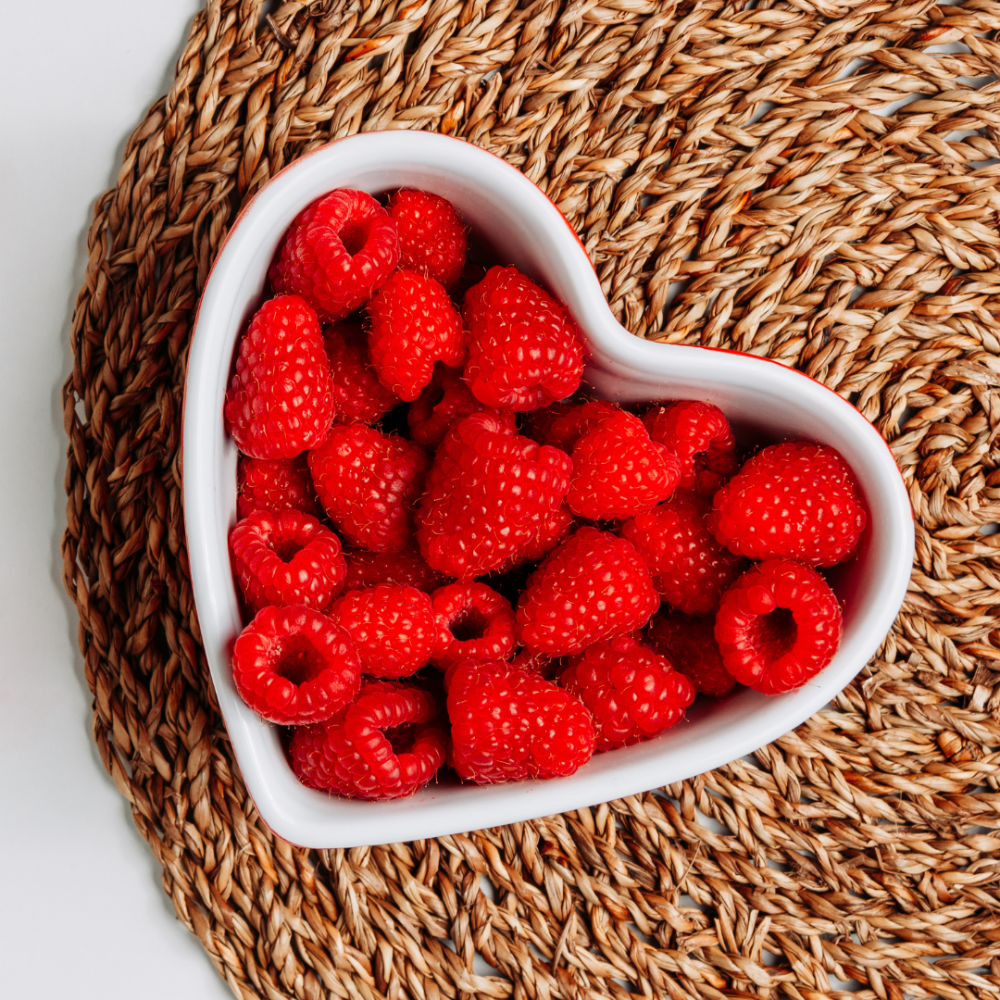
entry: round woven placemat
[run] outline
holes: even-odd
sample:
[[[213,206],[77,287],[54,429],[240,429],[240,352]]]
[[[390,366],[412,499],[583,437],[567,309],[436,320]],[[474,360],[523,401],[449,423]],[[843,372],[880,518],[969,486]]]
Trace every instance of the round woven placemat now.
[[[999,517],[1000,357],[1000,87],[989,75],[1000,62],[1000,4],[986,0],[945,7],[932,2],[551,0],[338,0],[263,8],[259,0],[221,0],[195,17],[169,93],[152,107],[128,142],[117,185],[98,200],[73,328],[74,369],[64,392],[69,451],[65,581],[81,613],[80,640],[95,701],[94,734],[103,759],[163,869],[163,888],[237,996],[273,998],[612,997],[826,997],[848,988],[863,997],[995,997],[1000,989],[1000,753],[999,536],[983,529]],[[798,366],[854,402],[886,435],[909,486],[918,524],[915,569],[907,603],[877,658],[826,711],[747,760],[661,790],[538,821],[409,844],[311,853],[278,840],[259,821],[235,766],[204,662],[188,576],[181,505],[180,413],[188,339],[201,286],[236,209],[283,165],[334,136],[387,127],[444,130],[495,151],[540,184],[582,235],[616,314],[638,336],[746,350]]]

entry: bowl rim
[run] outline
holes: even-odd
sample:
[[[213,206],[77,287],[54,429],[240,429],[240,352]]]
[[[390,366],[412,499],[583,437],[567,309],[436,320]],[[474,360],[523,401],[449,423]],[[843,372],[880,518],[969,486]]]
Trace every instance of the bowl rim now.
[[[582,241],[559,210],[527,177],[493,153],[454,137],[415,131],[367,132],[334,140],[287,165],[242,208],[219,249],[200,298],[192,332],[183,400],[183,498],[190,569],[202,639],[224,719],[248,790],[264,822],[284,839],[310,847],[358,846],[453,833],[551,814],[653,789],[737,759],[788,732],[830,701],[864,666],[890,628],[909,584],[914,530],[907,491],[888,444],[853,406],[825,385],[776,361],[728,350],[649,342],[626,331],[614,318]],[[784,702],[786,713],[770,711],[770,724],[746,727],[735,712],[726,749],[689,755],[687,765],[665,777],[660,754],[641,753],[659,740],[598,756],[572,777],[486,787],[462,786],[460,803],[447,787],[430,787],[413,799],[388,803],[348,802],[304,788],[293,776],[272,728],[243,704],[232,685],[227,654],[233,639],[233,609],[238,609],[228,558],[227,531],[221,532],[225,571],[220,575],[218,516],[220,466],[235,461],[235,448],[225,444],[220,403],[211,414],[206,398],[224,394],[238,329],[233,303],[246,293],[247,277],[237,271],[246,255],[259,257],[260,230],[280,214],[288,223],[306,203],[296,187],[307,172],[318,176],[357,168],[358,161],[400,162],[424,161],[446,172],[461,160],[484,188],[490,183],[537,214],[535,235],[559,257],[562,270],[550,286],[569,281],[569,294],[558,294],[577,318],[592,354],[587,376],[598,381],[651,376],[661,386],[670,378],[704,383],[706,367],[712,384],[732,384],[747,393],[758,383],[777,396],[806,400],[861,441],[888,511],[884,528],[891,536],[891,562],[884,568],[883,607],[865,610],[869,623],[864,641],[853,643],[851,665],[840,662],[844,647],[814,682],[796,692],[765,700],[769,707]],[[743,690],[738,696],[751,706],[763,697]],[[406,821],[403,836],[388,825]],[[325,190],[345,185],[332,180]]]

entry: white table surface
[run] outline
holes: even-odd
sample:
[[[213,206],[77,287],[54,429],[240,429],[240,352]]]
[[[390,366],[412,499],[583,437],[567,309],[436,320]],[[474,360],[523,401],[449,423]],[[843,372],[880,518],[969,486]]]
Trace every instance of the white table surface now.
[[[130,811],[101,764],[90,734],[91,697],[84,680],[75,609],[62,590],[59,540],[64,524],[64,454],[60,391],[71,364],[68,335],[73,299],[83,276],[85,236],[97,195],[114,183],[126,138],[149,105],[167,90],[187,27],[199,1],[54,0],[44,5],[4,5],[4,56],[0,64],[0,327],[4,355],[0,370],[0,519],[0,857],[3,905],[0,909],[0,955],[4,960],[4,997],[173,1000],[216,1000],[233,995],[215,972],[197,940],[178,922],[159,882],[159,868],[133,824]]]

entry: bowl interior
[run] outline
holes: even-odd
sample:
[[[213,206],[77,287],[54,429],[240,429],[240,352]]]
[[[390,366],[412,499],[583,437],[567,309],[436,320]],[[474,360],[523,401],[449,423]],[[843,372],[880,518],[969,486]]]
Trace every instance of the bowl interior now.
[[[724,352],[647,343],[631,336],[614,321],[585,251],[557,209],[523,175],[494,156],[464,142],[426,133],[396,132],[359,135],[333,143],[296,162],[276,177],[241,214],[218,258],[203,295],[190,354],[184,417],[184,498],[190,562],[201,631],[220,704],[247,786],[264,821],[282,837],[303,846],[331,848],[416,839],[523,820],[589,805],[681,780],[742,756],[793,728],[832,698],[862,668],[887,633],[905,591],[914,543],[908,499],[891,454],[870,425],[844,400],[804,376],[767,361]],[[488,240],[497,257],[539,280],[566,304],[582,330],[591,356],[585,378],[598,395],[630,403],[676,398],[701,398],[718,404],[743,432],[772,439],[808,438],[837,446],[857,473],[871,517],[862,553],[840,571],[836,586],[845,608],[845,640],[831,665],[799,691],[771,699],[745,689],[717,701],[699,699],[685,721],[653,741],[598,756],[570,778],[482,788],[443,782],[398,802],[368,803],[336,799],[301,786],[286,763],[276,728],[256,717],[232,687],[228,655],[242,626],[226,541],[235,517],[237,452],[223,428],[222,407],[236,341],[261,298],[268,266],[285,229],[300,210],[333,187],[352,187],[378,194],[403,186],[416,187],[448,197],[467,221]]]

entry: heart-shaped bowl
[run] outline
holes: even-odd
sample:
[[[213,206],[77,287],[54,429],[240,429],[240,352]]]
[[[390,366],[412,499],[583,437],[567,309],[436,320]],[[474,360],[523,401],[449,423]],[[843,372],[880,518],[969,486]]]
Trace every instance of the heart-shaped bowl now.
[[[280,836],[301,846],[330,848],[419,839],[524,820],[591,805],[679,781],[741,757],[788,732],[830,701],[864,667],[890,629],[908,584],[914,543],[912,515],[906,490],[886,442],[847,401],[814,380],[774,362],[733,352],[647,342],[631,335],[614,319],[583,245],[559,211],[529,179],[494,155],[463,141],[431,133],[394,131],[357,135],[334,142],[298,160],[273,179],[240,214],[218,256],[201,299],[189,356],[183,426],[184,505],[191,574],[201,633],[221,709],[249,791],[263,820]],[[798,691],[771,698],[744,688],[720,700],[698,699],[683,722],[652,741],[598,755],[571,777],[482,787],[442,781],[407,799],[377,803],[342,800],[304,787],[295,779],[279,742],[279,731],[243,704],[232,683],[230,653],[242,621],[228,554],[228,533],[235,522],[237,452],[223,425],[223,402],[238,339],[262,299],[268,267],[287,226],[308,203],[338,186],[380,193],[407,186],[448,197],[464,220],[491,245],[497,260],[517,267],[545,286],[568,307],[584,336],[590,358],[584,378],[594,394],[627,403],[685,398],[709,401],[721,407],[739,433],[766,440],[809,439],[836,447],[855,471],[870,516],[858,555],[829,574],[844,610],[843,642],[830,665]]]

